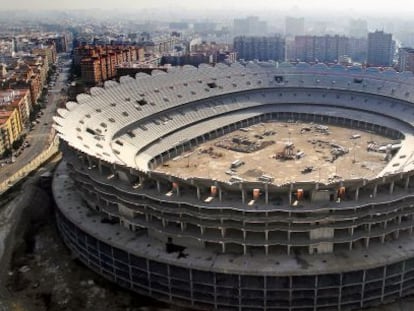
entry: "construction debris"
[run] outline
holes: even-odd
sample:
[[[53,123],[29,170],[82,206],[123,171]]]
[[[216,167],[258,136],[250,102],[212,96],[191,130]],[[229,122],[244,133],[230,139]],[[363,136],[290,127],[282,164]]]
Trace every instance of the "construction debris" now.
[[[304,168],[301,172],[302,174],[306,174],[312,172],[314,168],[312,167],[314,166],[308,166]]]
[[[244,135],[236,135],[226,139],[217,142],[214,146],[220,147],[225,149],[239,152],[248,153],[255,152],[275,143],[275,141],[271,140],[263,140],[263,136],[257,134],[250,138]]]

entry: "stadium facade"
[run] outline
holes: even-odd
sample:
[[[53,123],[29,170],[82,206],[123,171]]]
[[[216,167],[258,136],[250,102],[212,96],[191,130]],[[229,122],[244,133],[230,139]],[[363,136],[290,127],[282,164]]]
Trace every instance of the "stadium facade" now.
[[[250,62],[242,64],[173,68],[168,72],[154,71],[151,76],[137,73],[136,78],[124,77],[119,82],[107,81],[103,88],[92,88],[89,94],[78,95],[77,102],[68,102],[65,109],[59,109],[54,125],[61,139],[64,159],[56,171],[53,183],[58,228],[67,246],[89,268],[124,287],[172,304],[198,309],[241,310],[347,310],[382,304],[413,293],[414,284],[414,239],[413,235],[414,199],[413,123],[414,119],[414,78],[411,72],[400,73],[369,68],[299,64],[295,66],[288,64]],[[157,167],[204,142],[241,128],[270,120],[293,120],[337,125],[374,132],[401,142],[399,150],[375,178],[366,179],[362,176],[327,183],[298,181],[275,185],[272,181],[214,180],[205,176],[181,177],[156,171]],[[254,206],[247,204],[254,197]]]

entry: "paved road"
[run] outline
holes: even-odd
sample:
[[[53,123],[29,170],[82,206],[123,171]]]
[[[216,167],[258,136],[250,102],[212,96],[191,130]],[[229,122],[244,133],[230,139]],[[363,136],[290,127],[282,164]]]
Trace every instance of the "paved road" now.
[[[52,124],[53,124],[52,116],[56,115],[56,105],[62,100],[64,95],[59,91],[66,86],[69,68],[65,66],[59,75],[53,88],[48,91],[48,100],[45,108],[42,110],[43,114],[39,119],[40,123],[35,125],[34,129],[28,133],[26,140],[30,143],[30,147],[24,149],[19,157],[16,158],[16,162],[12,163],[0,168],[0,183],[4,182],[7,178],[15,173],[22,167],[34,159],[39,154],[50,145],[53,134]]]

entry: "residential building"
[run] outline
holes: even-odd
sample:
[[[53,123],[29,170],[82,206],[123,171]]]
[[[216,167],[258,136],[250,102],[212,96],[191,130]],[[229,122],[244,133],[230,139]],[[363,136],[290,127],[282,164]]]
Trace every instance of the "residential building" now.
[[[335,36],[326,35],[324,36],[295,36],[295,60],[299,61],[310,62],[329,62],[327,63],[337,62],[340,56],[347,54],[348,48],[348,38],[344,36],[335,35]]]
[[[14,55],[15,51],[15,43],[13,38],[11,37],[3,37],[5,38],[0,38],[0,62],[2,57],[10,57]]]
[[[351,57],[354,62],[365,63],[367,59],[367,57],[368,41],[366,35],[365,37],[361,38],[352,37],[348,38],[348,49],[347,54]]]
[[[144,48],[135,46],[113,46],[108,45],[104,46],[85,46],[79,47],[74,50],[74,63],[80,71],[82,79],[86,84],[93,85],[101,83],[109,79],[115,78],[117,74],[116,71],[116,67],[120,65],[144,60]]]
[[[56,62],[57,53],[56,52],[56,48],[54,44],[50,44],[48,45],[41,45],[38,47],[32,49],[32,54],[37,55],[39,55],[45,58],[49,66],[50,66]]]
[[[89,57],[91,58],[86,58],[82,59],[80,66],[81,66],[81,72],[82,80],[87,84],[97,84],[103,82],[102,77],[102,72],[106,72],[104,68],[106,67],[102,68],[101,63],[101,58],[99,57]],[[108,77],[105,73],[105,77],[108,78]],[[102,59],[104,59],[103,56]]]
[[[14,68],[13,72],[9,78],[7,83],[9,88],[16,89],[30,89],[30,95],[32,106],[36,106],[37,102],[41,95],[43,86],[42,79],[40,72],[35,72],[32,67],[27,64],[23,62],[21,62]]]
[[[409,71],[414,72],[414,49],[405,47],[406,48],[400,48],[399,51],[399,55],[398,68],[400,72],[407,71]]]
[[[11,110],[7,110],[0,106],[0,154],[3,154],[7,149],[11,149],[14,141],[19,137],[21,133],[23,128],[20,120],[19,115],[18,109],[15,108]]]
[[[17,109],[20,124],[24,127],[29,125],[30,119],[30,113],[32,108],[29,89],[11,89],[7,90],[0,90],[0,109],[5,110],[12,110]]]
[[[262,61],[274,60],[277,61],[285,61],[285,39],[278,35],[266,37],[264,36],[239,36],[234,39],[234,49],[238,54],[238,58],[246,60],[252,60],[256,59]]]
[[[368,45],[367,62],[367,66],[392,66],[394,44],[392,38],[392,34],[377,30],[368,34]]]

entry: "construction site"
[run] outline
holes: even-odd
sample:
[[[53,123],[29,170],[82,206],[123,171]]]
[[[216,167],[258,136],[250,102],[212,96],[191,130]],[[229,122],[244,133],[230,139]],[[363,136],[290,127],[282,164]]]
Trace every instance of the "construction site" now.
[[[373,178],[383,169],[401,144],[397,141],[369,132],[336,126],[297,122],[292,120],[287,122],[273,121],[256,124],[249,127],[242,128],[219,138],[209,141],[194,148],[188,152],[176,157],[160,166],[156,170],[182,177],[201,176],[223,181],[263,181],[278,184],[301,181],[316,181],[322,183],[355,178]]]

